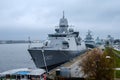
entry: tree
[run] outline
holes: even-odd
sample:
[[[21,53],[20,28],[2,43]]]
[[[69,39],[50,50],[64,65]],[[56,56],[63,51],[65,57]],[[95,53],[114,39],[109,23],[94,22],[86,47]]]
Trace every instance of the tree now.
[[[113,58],[114,60],[113,54],[111,50],[112,49],[106,49],[103,53],[103,51],[97,48],[93,49],[93,50],[86,53],[86,55],[82,60],[82,70],[84,74],[84,76],[86,76],[88,78],[93,78],[97,80],[103,80],[101,79],[109,80],[113,79],[114,70],[113,72],[114,61]]]

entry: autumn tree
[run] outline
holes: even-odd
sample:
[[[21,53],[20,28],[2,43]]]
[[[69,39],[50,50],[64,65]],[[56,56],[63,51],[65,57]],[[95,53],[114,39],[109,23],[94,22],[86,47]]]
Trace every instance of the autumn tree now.
[[[92,78],[98,80],[103,80],[101,79],[110,80],[113,78],[113,72],[114,74],[113,69],[114,64],[113,66],[114,62],[113,64],[114,60],[112,59],[114,59],[112,53],[113,55],[112,51],[108,50],[105,50],[104,52],[101,50],[97,48],[93,49],[92,51],[86,52],[86,56],[82,59],[82,70],[84,74],[84,76],[86,76],[88,78]]]

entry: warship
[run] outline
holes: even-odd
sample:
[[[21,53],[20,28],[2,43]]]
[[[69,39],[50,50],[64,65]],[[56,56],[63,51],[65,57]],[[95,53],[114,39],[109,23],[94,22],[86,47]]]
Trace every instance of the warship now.
[[[96,47],[95,42],[91,34],[91,31],[89,29],[87,33],[88,33],[86,36],[85,40],[85,44],[87,48],[95,48]]]
[[[103,40],[98,37],[97,37],[95,41],[96,46],[98,46],[103,44]]]
[[[48,69],[53,66],[59,64],[66,62],[73,59],[75,57],[81,54],[86,51],[86,47],[84,42],[79,35],[79,32],[78,31],[74,31],[74,29],[68,25],[68,21],[65,17],[63,11],[63,16],[60,20],[59,23],[59,27],[58,25],[56,29],[55,27],[55,33],[51,34],[48,34],[48,39],[43,43],[45,44],[41,47],[33,47],[28,49],[29,52],[37,68],[43,68],[47,67]]]

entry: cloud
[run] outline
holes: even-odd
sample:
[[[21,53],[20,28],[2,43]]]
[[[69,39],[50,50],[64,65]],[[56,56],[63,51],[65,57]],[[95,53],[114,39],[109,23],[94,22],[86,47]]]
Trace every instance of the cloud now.
[[[0,36],[6,39],[5,37],[6,35],[15,37],[16,36],[20,35],[22,39],[22,35],[26,35],[27,36],[29,34],[33,36],[39,35],[43,37],[42,35],[47,32],[48,33],[53,33],[54,26],[58,25],[60,19],[62,15],[62,11],[64,10],[65,11],[65,15],[68,20],[70,25],[75,25],[75,28],[82,32],[82,33],[86,33],[88,29],[90,29],[97,34],[101,34],[103,36],[105,35],[100,32],[103,31],[107,34],[109,34],[109,32],[113,32],[110,34],[115,34],[119,32],[120,28],[119,29],[120,23],[120,8],[119,10],[120,4],[119,6],[120,2],[119,0],[33,0],[0,0],[0,32],[1,30],[0,34],[3,34]],[[13,34],[12,35],[12,30],[15,33]],[[115,35],[116,37],[120,36],[120,35]],[[6,31],[7,29],[7,33]],[[40,35],[39,33],[40,31]]]

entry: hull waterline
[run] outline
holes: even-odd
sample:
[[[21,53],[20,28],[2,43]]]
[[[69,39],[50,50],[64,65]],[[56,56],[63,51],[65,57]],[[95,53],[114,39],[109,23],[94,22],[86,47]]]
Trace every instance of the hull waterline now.
[[[48,68],[55,67],[55,66],[63,63],[68,61],[81,54],[86,51],[82,50],[84,51],[67,51],[53,50],[44,50],[44,52],[41,51],[43,50],[29,50],[31,49],[28,50],[37,68],[45,68],[47,65]],[[45,63],[46,61],[46,65],[45,67]]]

